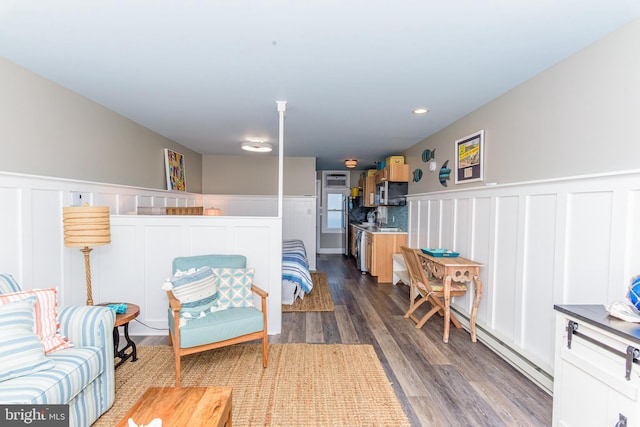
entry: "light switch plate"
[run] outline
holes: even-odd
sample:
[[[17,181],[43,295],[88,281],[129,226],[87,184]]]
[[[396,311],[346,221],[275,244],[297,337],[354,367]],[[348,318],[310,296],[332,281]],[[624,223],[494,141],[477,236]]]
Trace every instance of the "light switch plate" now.
[[[73,206],[81,206],[85,203],[89,203],[89,197],[88,193],[75,192],[71,192],[71,200],[70,205]]]

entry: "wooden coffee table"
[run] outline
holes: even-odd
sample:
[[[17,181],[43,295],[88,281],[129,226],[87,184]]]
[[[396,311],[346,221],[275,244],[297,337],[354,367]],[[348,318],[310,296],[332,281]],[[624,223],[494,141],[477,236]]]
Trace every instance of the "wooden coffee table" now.
[[[156,418],[162,419],[162,427],[184,426],[231,427],[232,399],[232,387],[150,387],[117,425],[117,427],[127,427],[129,417],[138,425],[146,425]]]

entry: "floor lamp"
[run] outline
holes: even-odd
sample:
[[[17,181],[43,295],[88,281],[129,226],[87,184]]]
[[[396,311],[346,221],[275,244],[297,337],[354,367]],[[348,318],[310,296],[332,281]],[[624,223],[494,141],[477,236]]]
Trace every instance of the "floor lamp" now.
[[[86,304],[90,306],[93,305],[91,281],[90,258],[91,247],[108,244],[111,242],[110,231],[110,223],[109,208],[105,206],[101,207],[93,207],[86,204],[82,206],[63,207],[64,245],[67,247],[81,247],[81,251],[84,255],[87,292],[87,299]]]

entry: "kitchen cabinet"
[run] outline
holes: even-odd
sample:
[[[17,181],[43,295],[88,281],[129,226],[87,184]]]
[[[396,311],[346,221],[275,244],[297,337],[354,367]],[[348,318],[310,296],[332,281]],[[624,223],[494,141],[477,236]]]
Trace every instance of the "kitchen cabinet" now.
[[[408,182],[409,178],[409,164],[391,164],[385,166],[385,168],[381,169],[376,172],[376,184],[386,181],[393,182]]]
[[[640,356],[640,325],[620,320],[609,316],[603,305],[563,305],[555,306],[556,314],[553,413],[553,426],[615,426],[640,426],[640,366],[637,361]]]
[[[361,180],[363,191],[363,206],[368,207],[376,207],[375,199],[376,193],[375,174],[372,175],[368,175]]]
[[[372,234],[364,232],[362,237],[363,239],[365,270],[371,272],[372,266]]]
[[[365,243],[365,257],[370,275],[376,278],[378,283],[391,283],[393,279],[393,254],[400,253],[400,246],[406,245],[407,233],[396,233],[386,232],[382,233],[370,232],[364,232],[364,236],[368,239]]]

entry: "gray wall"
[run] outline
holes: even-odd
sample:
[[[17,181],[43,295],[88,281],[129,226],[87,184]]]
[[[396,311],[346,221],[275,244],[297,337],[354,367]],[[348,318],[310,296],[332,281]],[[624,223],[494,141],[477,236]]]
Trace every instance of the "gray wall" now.
[[[208,194],[241,195],[278,195],[278,156],[257,153],[248,153],[241,156],[225,156],[203,155],[203,193]],[[315,194],[315,157],[284,157],[284,177],[283,190],[285,196],[311,196]]]
[[[416,145],[405,152],[411,171],[421,167],[423,174],[422,181],[409,184],[409,192],[413,194],[453,189],[457,187],[482,185],[493,182],[508,183],[634,169],[640,168],[640,136],[638,124],[640,120],[640,19],[631,23],[543,72]],[[435,149],[438,170],[446,159],[451,167],[455,164],[454,141],[481,129],[485,130],[485,181],[456,185],[453,170],[447,189],[439,183],[437,172],[429,172],[427,164],[422,162],[421,153],[426,148]]]
[[[166,189],[166,180],[164,170],[163,148],[170,148],[185,155],[187,191],[198,193],[202,192],[202,164],[201,155],[143,127],[90,100],[33,73],[5,59],[0,57],[0,149],[0,170],[11,172],[135,186],[156,189]]]

